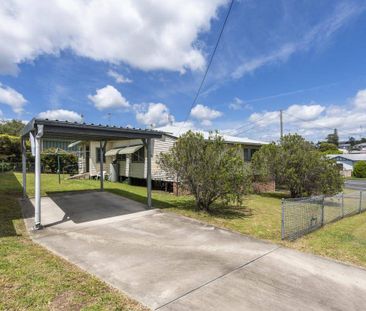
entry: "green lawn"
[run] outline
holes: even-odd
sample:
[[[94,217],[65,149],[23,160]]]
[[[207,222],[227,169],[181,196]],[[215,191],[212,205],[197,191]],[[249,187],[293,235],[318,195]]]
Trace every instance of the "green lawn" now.
[[[27,235],[21,215],[18,199],[21,193],[20,184],[13,174],[0,174],[0,310],[135,310],[145,310],[141,305],[108,286],[101,281],[71,264],[52,254],[45,249],[33,243]],[[53,180],[54,176],[49,178]]]
[[[77,304],[83,305],[88,302],[87,308],[93,309],[116,309],[118,305],[123,309],[130,309],[135,310],[141,308],[138,304],[117,293],[104,284],[32,243],[26,235],[19,208],[16,198],[20,195],[20,186],[21,174],[0,174],[0,291],[5,293],[5,299],[0,300],[0,309],[13,309],[46,308],[51,303],[62,299]],[[177,197],[171,194],[158,191],[153,191],[153,203],[155,207],[164,208],[168,211],[173,212],[245,234],[274,242],[303,251],[310,252],[366,267],[366,213],[347,218],[323,228],[293,242],[283,242],[280,238],[280,199],[283,194],[249,195],[241,208],[223,208],[216,204],[211,214],[195,211],[193,198],[189,196]],[[42,175],[42,194],[63,191],[70,191],[99,189],[99,182],[92,180],[68,180],[64,178],[59,186],[57,175]],[[142,202],[146,202],[146,188],[119,183],[105,182],[105,190]],[[28,195],[34,195],[33,180],[33,175],[28,174]]]

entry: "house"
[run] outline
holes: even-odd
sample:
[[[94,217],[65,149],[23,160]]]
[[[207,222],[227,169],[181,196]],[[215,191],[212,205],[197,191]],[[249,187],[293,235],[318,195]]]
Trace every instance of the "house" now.
[[[79,144],[79,174],[89,173],[92,178],[99,175],[99,164],[101,160],[103,161],[105,169],[112,181],[126,181],[132,184],[143,185],[146,183],[147,165],[147,157],[146,148],[141,140],[136,139],[124,140],[107,142],[105,146],[105,153],[102,160],[101,157],[99,141],[84,142]],[[159,167],[158,161],[160,153],[168,152],[180,135],[187,131],[173,126],[168,126],[155,129],[164,133],[161,139],[152,139],[152,178],[153,188],[172,191],[176,185],[176,180]],[[225,140],[228,144],[241,144],[242,152],[243,161],[250,161],[253,155],[262,145],[267,143],[246,138],[224,135],[222,135]],[[205,138],[209,137],[209,132],[202,132]]]
[[[350,177],[352,174],[353,168],[355,163],[359,161],[366,161],[366,154],[364,153],[351,153],[349,154],[339,154],[327,155],[328,158],[335,160],[337,164],[341,167],[343,177]]]

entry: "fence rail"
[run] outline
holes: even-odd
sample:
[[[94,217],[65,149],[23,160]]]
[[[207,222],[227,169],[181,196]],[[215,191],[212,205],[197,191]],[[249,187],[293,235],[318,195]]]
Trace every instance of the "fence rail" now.
[[[352,215],[366,211],[366,192],[362,191],[356,191],[358,192],[346,193],[342,193],[332,196],[314,196],[305,198],[289,199],[282,199],[282,226],[281,231],[282,235],[282,239],[294,240],[306,234],[318,229],[324,225]]]

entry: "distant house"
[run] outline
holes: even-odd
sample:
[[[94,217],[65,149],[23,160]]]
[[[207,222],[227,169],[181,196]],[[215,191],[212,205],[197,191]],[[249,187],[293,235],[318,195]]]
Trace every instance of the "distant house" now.
[[[100,142],[96,141],[86,142],[82,142],[78,145],[79,151],[79,173],[89,173],[91,177],[99,176],[100,161],[102,160],[104,164],[104,168],[107,174],[117,175],[119,181],[127,181],[133,184],[143,184],[146,182],[147,166],[147,159],[146,148],[140,139],[131,140],[111,141],[106,144],[104,157],[101,160],[100,149]],[[155,129],[165,133],[161,139],[152,139],[152,175],[153,187],[168,190],[172,190],[176,181],[163,170],[159,167],[158,160],[160,153],[168,152],[179,136],[186,131],[172,125]],[[250,161],[253,155],[263,144],[268,144],[265,142],[239,137],[222,135],[225,140],[228,144],[241,144],[242,152],[243,161]],[[201,132],[205,138],[209,137],[209,132]]]
[[[346,177],[350,177],[352,174],[353,168],[355,163],[359,161],[366,161],[366,153],[351,153],[349,154],[338,154],[328,155],[328,158],[335,160],[337,164],[341,167],[342,171],[342,174]]]

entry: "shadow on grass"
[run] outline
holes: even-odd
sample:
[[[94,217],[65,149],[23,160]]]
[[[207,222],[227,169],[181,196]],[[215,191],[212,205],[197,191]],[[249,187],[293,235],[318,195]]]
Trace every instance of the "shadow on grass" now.
[[[285,192],[265,192],[267,193],[262,193],[256,194],[256,195],[267,198],[272,198],[279,199],[286,198],[290,198],[290,194]]]
[[[22,215],[20,205],[18,201],[22,194],[22,187],[13,173],[0,173],[0,237],[18,236],[16,229],[14,225],[14,221],[22,219]]]

